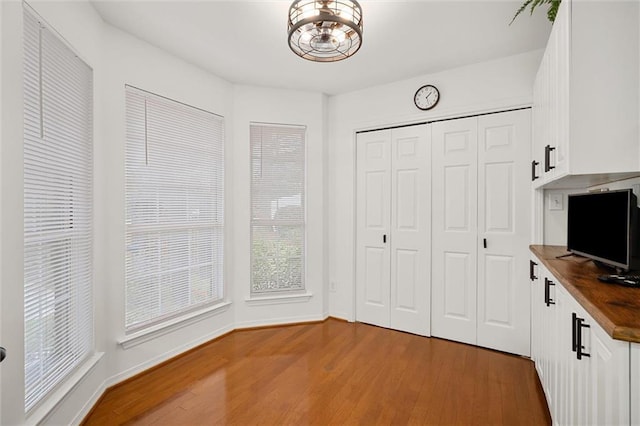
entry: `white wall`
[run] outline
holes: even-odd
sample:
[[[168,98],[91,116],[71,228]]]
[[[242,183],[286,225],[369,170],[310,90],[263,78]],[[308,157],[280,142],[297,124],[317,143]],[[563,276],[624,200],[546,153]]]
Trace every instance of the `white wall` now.
[[[355,131],[413,122],[428,121],[530,105],[532,100],[532,87],[542,54],[541,50],[492,61],[445,71],[329,98],[329,152],[330,194],[329,198],[330,224],[330,315],[350,320],[355,320],[354,300],[355,260],[354,246],[355,226]],[[441,97],[438,105],[430,112],[418,112],[413,103],[413,94],[423,84],[433,84],[438,87]]]
[[[104,25],[103,58],[103,90],[96,102],[101,105],[106,121],[103,131],[104,143],[96,149],[96,157],[99,161],[96,167],[96,187],[100,196],[101,208],[95,208],[102,213],[96,228],[103,231],[103,238],[96,241],[103,252],[95,259],[103,259],[102,281],[96,284],[105,289],[103,300],[108,307],[104,333],[109,373],[108,385],[115,383],[157,363],[233,329],[233,307],[218,313],[205,316],[194,322],[126,350],[115,342],[124,337],[125,275],[125,206],[124,177],[125,149],[125,83],[223,116],[225,120],[225,177],[231,189],[234,165],[233,158],[233,88],[231,84],[172,56],[115,28]],[[232,191],[228,190],[225,211],[225,242],[233,241],[233,211],[231,207]],[[225,283],[232,288],[234,280],[230,270],[230,245],[226,246]]]
[[[233,146],[234,165],[233,176],[233,202],[234,218],[236,222],[233,254],[234,298],[236,305],[236,326],[240,328],[271,324],[317,320],[326,318],[323,300],[325,273],[324,263],[325,235],[324,220],[325,216],[324,127],[324,96],[318,93],[272,89],[250,86],[235,86],[234,97],[233,127],[235,140]],[[248,302],[250,289],[250,173],[249,122],[306,125],[306,180],[306,233],[306,290],[312,296],[298,299],[282,300],[268,300],[263,303]]]
[[[1,28],[2,56],[0,122],[2,173],[1,211],[2,287],[2,343],[10,348],[10,357],[3,363],[1,424],[33,423],[42,420],[51,424],[78,423],[107,387],[179,353],[235,328],[321,319],[326,318],[328,311],[326,296],[327,244],[327,161],[326,129],[327,99],[323,94],[233,85],[104,23],[88,2],[31,2],[34,8],[77,52],[94,69],[94,157],[95,203],[94,276],[96,351],[103,355],[70,392],[59,391],[37,412],[25,420],[22,408],[23,402],[22,295],[22,195],[22,5],[18,2],[2,2]],[[124,227],[125,83],[225,116],[225,181],[225,273],[226,299],[232,303],[230,308],[202,317],[126,349],[117,342],[124,337],[124,264],[125,254]],[[307,292],[312,296],[297,300],[275,300],[260,304],[245,302],[249,295],[249,125],[251,121],[305,125],[307,129]]]
[[[22,51],[23,11],[21,2],[2,2],[3,13],[1,29],[3,46],[2,53],[2,128],[1,148],[2,152],[2,221],[1,225],[2,265],[2,307],[0,312],[2,325],[2,340],[10,355],[2,365],[2,424],[12,424],[33,423],[40,420],[52,407],[52,400],[62,396],[61,392],[54,392],[54,398],[36,409],[26,420],[23,411],[24,380],[23,317],[22,313],[23,299],[23,211],[22,110]],[[46,17],[49,22],[71,44],[82,59],[95,69],[101,66],[100,50],[102,21],[88,3],[77,3],[65,8],[65,13],[59,13],[54,3],[32,3],[37,12]],[[105,363],[103,358],[77,385],[75,391],[69,394],[62,404],[68,407],[76,406],[69,411],[61,407],[61,413],[75,414],[91,393],[104,382]],[[98,131],[104,124],[101,117],[95,117],[94,130],[96,147],[103,142]],[[96,329],[100,328],[104,311],[100,305],[96,310]],[[94,96],[99,93],[101,85],[100,77],[96,75],[94,86]],[[98,351],[102,350],[103,342],[99,339],[96,343]]]
[[[226,116],[227,153],[232,153],[233,132],[231,115],[233,107],[233,86],[228,83],[105,24],[88,2],[31,2],[30,4],[74,49],[94,70],[94,216],[95,224],[94,247],[94,283],[96,352],[105,354],[70,392],[58,391],[25,420],[23,412],[23,379],[22,318],[22,231],[22,4],[18,2],[2,2],[2,113],[2,239],[2,337],[11,354],[3,366],[2,424],[34,423],[43,419],[50,424],[66,424],[79,421],[107,386],[114,383],[233,328],[234,315],[231,309],[193,321],[181,328],[126,350],[116,343],[124,336],[124,173],[125,111],[124,84],[129,84]],[[228,155],[226,166],[231,179],[234,158]],[[227,203],[226,218],[233,218],[231,203]],[[227,226],[227,240],[232,241],[233,226]],[[228,284],[233,279],[227,267],[226,279]]]
[[[79,421],[106,387],[233,328],[326,318],[327,313],[353,320],[353,310],[355,130],[483,112],[530,104],[533,77],[542,53],[538,51],[329,98],[317,93],[233,85],[103,23],[88,2],[42,2],[32,3],[37,12],[59,32],[94,70],[95,288],[96,350],[105,354],[54,409],[45,406],[26,421],[36,422],[48,411],[47,423],[64,424]],[[125,83],[225,116],[226,140],[226,252],[225,279],[231,308],[199,319],[170,332],[126,349],[117,343],[124,335],[124,203]],[[307,290],[311,297],[285,301],[279,300],[256,304],[245,301],[249,295],[249,125],[251,121],[307,125]],[[22,403],[22,287],[22,253],[22,5],[18,2],[2,2],[0,112],[1,150],[1,260],[2,322],[0,330],[3,345],[10,346],[10,357],[2,365],[2,424],[23,423]],[[412,100],[415,90],[424,83],[433,83],[441,89],[441,103],[431,112],[417,112]]]
[[[572,190],[544,190],[543,212],[544,229],[543,244],[548,245],[566,245],[567,237],[567,217],[568,195],[571,194],[584,192],[587,190],[579,189]],[[550,209],[550,197],[555,197],[561,200],[562,209]]]

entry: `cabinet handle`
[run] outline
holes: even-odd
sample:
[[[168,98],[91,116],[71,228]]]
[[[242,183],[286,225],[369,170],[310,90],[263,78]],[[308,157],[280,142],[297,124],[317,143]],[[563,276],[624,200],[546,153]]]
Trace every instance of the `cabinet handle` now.
[[[590,328],[589,324],[584,324],[584,319],[577,317],[576,320],[576,334],[577,332],[576,341],[576,345],[577,359],[580,360],[584,357],[590,357],[590,354],[583,352],[584,346],[582,344],[582,328]]]
[[[487,239],[485,238],[483,238],[483,246],[486,250],[487,246]]]
[[[535,266],[539,265],[535,262],[531,260],[530,261],[530,280],[537,280],[538,278],[535,274]]]
[[[552,281],[545,277],[545,294],[544,292],[545,302],[546,306],[548,307],[555,304],[555,301],[552,300],[550,296],[550,286],[554,286],[556,285]]]
[[[2,362],[6,357],[6,351],[4,347],[0,347],[0,362]]]
[[[549,145],[548,145],[546,146],[545,147],[545,172],[549,172],[551,170],[555,168],[555,166],[550,165],[550,156],[551,152],[555,150],[556,148]]]
[[[386,234],[383,234],[383,243],[386,243],[387,238]]]
[[[572,352],[577,352],[577,317],[576,313],[572,313]]]
[[[536,168],[539,164],[540,163],[534,160],[532,161],[531,170],[531,180],[534,181],[540,177],[536,175]]]

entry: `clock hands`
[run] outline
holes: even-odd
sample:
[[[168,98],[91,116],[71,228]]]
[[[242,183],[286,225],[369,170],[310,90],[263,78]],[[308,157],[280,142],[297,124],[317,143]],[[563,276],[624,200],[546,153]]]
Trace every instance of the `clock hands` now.
[[[438,103],[439,97],[439,93],[438,89],[434,86],[430,85],[426,85],[417,90],[414,96],[414,102],[417,107],[422,110],[428,110],[434,107]]]

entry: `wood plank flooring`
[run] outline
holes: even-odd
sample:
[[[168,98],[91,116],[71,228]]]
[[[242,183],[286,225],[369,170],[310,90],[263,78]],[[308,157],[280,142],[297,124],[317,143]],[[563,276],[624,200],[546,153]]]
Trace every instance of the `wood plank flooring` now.
[[[236,424],[290,425],[367,424],[550,425],[551,421],[532,362],[524,358],[434,338],[426,338],[358,323],[349,323],[331,319],[322,323],[239,331],[231,333],[107,391],[85,420],[85,425],[191,425]]]

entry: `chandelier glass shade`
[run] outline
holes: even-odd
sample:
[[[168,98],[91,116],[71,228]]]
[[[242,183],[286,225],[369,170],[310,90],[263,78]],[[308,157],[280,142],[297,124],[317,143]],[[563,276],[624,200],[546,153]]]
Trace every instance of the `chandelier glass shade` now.
[[[348,58],[358,51],[362,43],[362,8],[356,0],[295,0],[289,8],[288,31],[288,39],[289,45],[293,52],[305,59],[318,62],[334,62]]]

